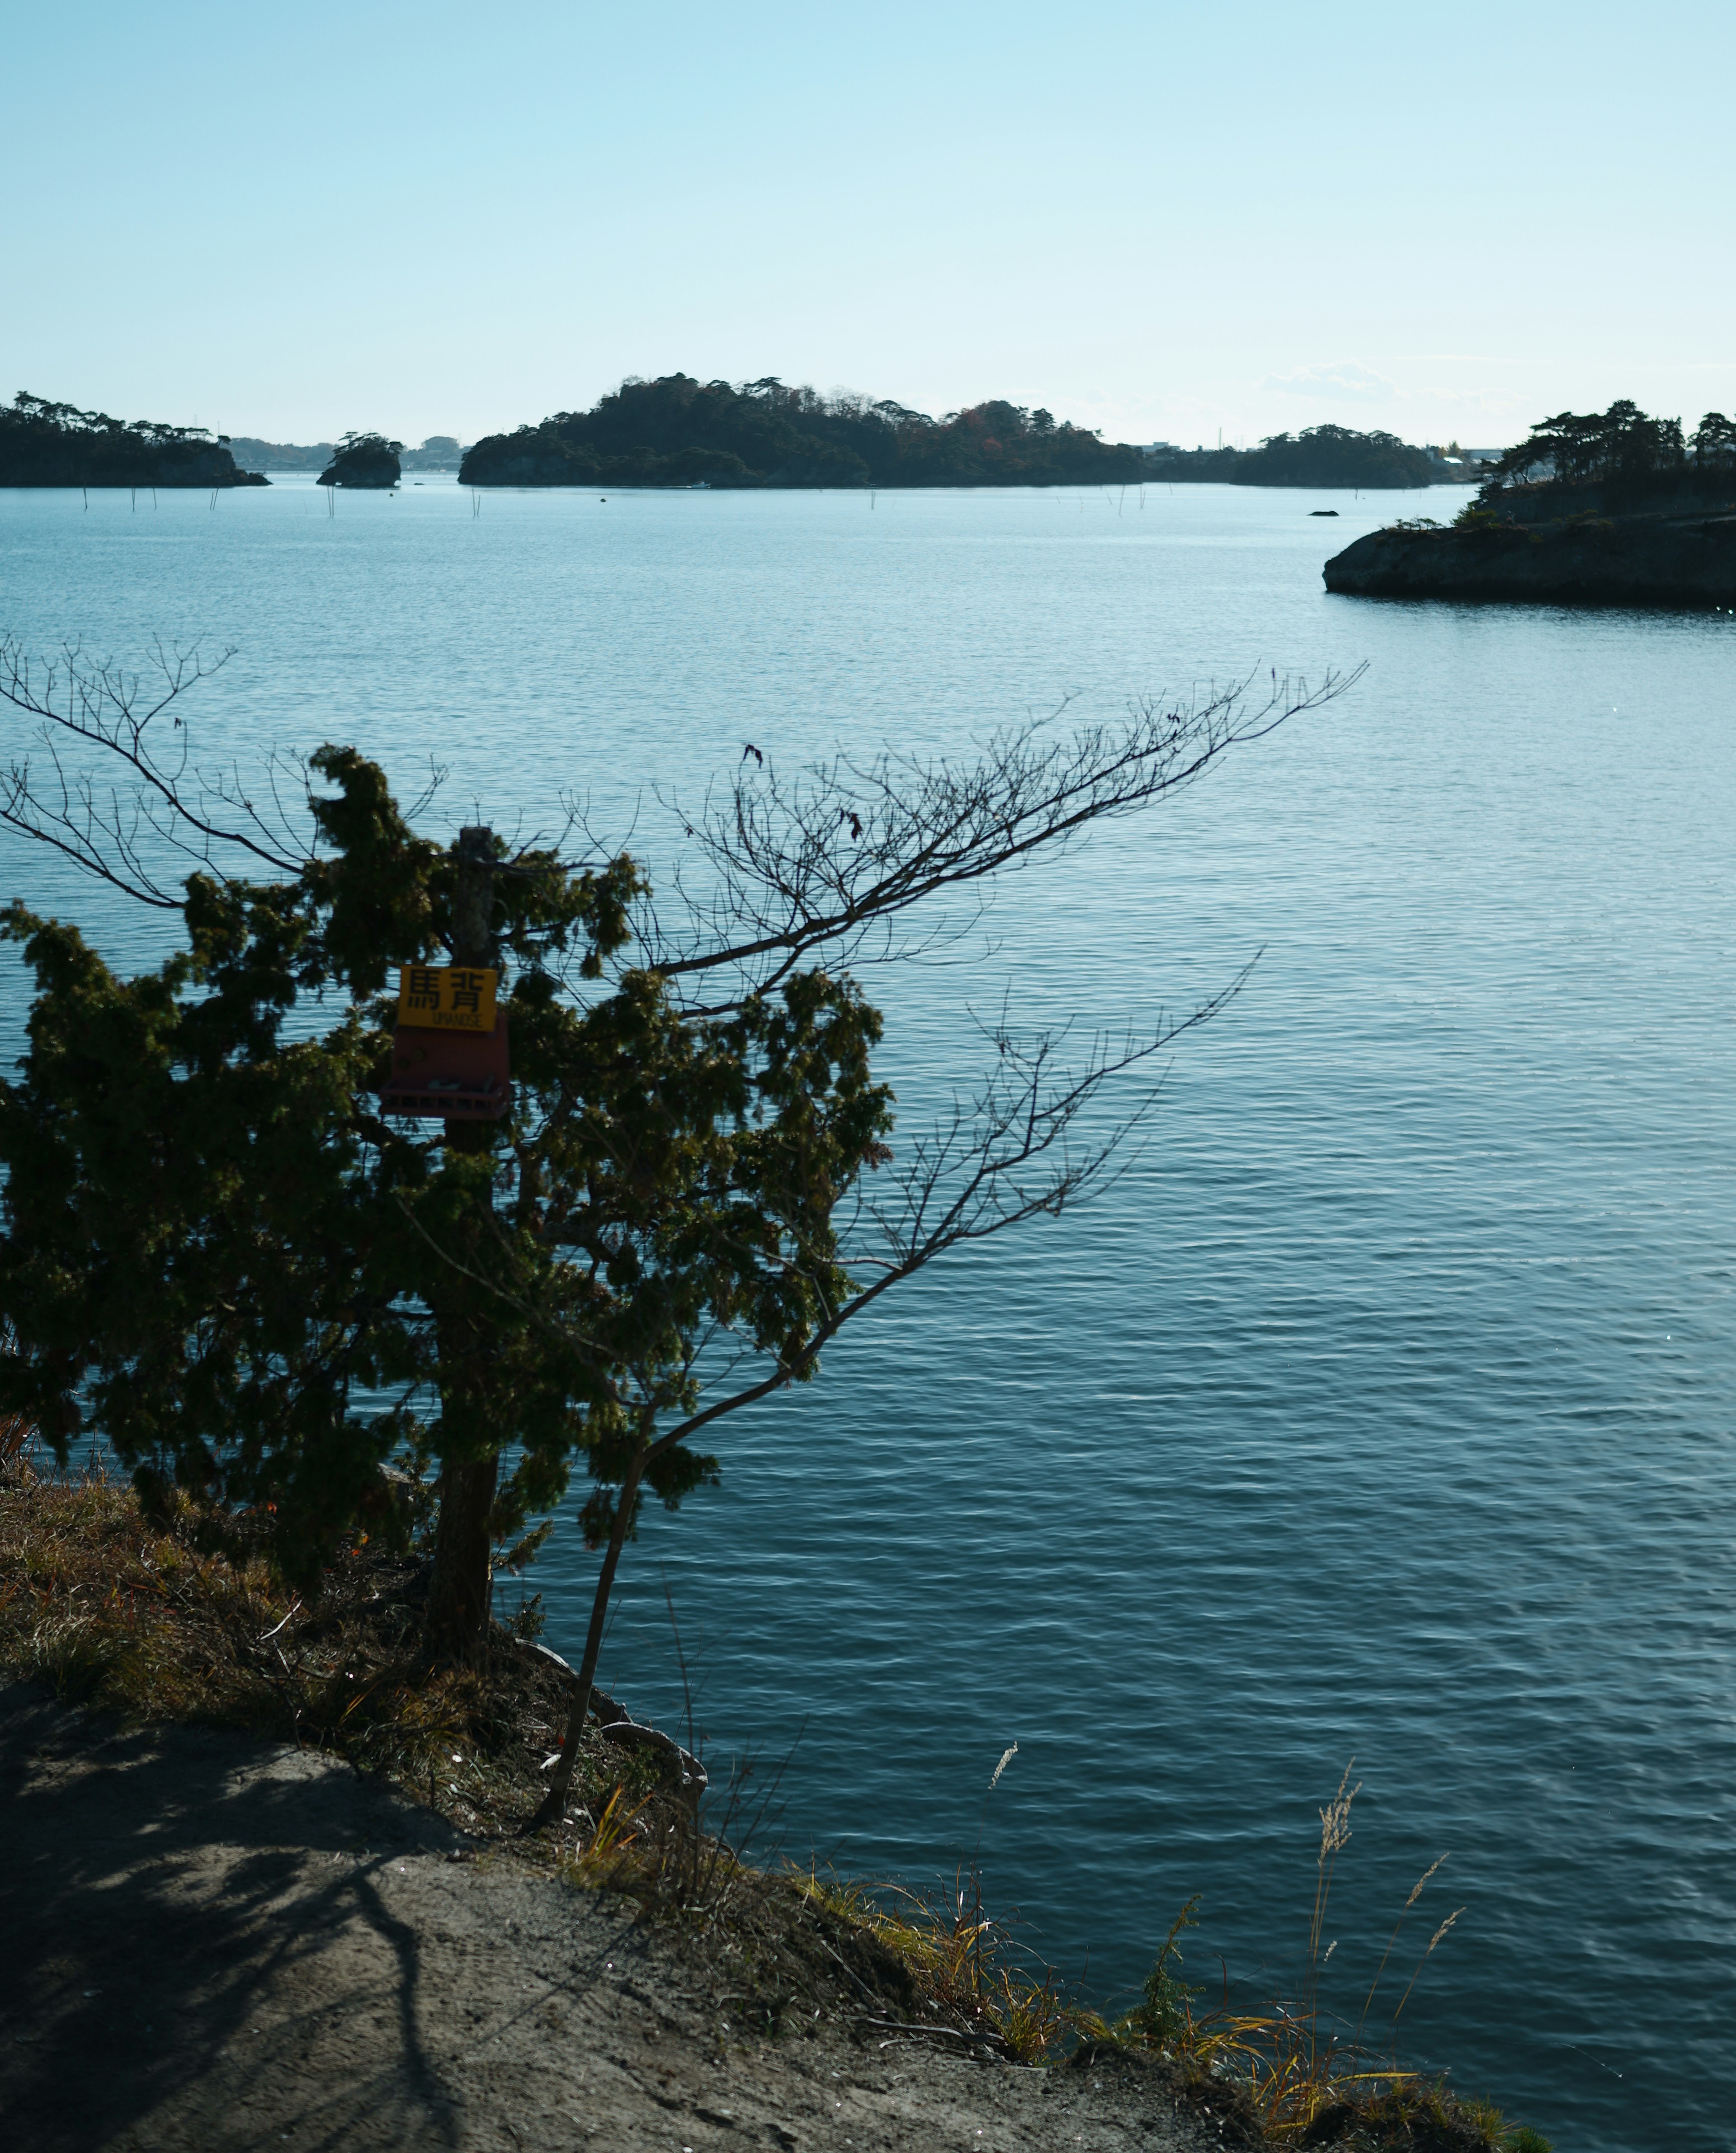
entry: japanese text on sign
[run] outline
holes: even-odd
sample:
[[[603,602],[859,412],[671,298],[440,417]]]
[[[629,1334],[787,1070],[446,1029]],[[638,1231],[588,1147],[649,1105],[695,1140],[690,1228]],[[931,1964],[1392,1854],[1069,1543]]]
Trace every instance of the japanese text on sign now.
[[[407,965],[400,968],[398,1014],[400,1025],[420,1028],[491,1032],[495,1030],[497,971],[491,968]]]

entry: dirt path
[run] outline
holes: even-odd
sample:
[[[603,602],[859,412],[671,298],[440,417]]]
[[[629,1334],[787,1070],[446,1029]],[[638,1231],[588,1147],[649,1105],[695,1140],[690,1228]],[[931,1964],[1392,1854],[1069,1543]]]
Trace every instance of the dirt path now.
[[[607,2153],[711,2153],[720,2148],[862,2152],[1187,2153],[1229,2142],[1217,2120],[1176,2104],[1158,2073],[1133,2062],[1035,2070],[936,2054],[934,2043],[821,2023],[769,2042],[729,2028],[727,2001],[678,1937],[636,1924],[627,1906],[483,1854],[436,1819],[322,1759],[183,1728],[124,1731],[17,1686],[0,1692],[0,2140],[20,2153],[248,2153],[249,2149],[607,2148]]]

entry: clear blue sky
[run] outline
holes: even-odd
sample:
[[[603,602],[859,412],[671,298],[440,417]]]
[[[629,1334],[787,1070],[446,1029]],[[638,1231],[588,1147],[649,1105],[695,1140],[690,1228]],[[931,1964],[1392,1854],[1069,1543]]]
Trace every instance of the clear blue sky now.
[[[1287,4],[814,7],[660,5],[152,4],[8,8],[0,130],[7,231],[0,388],[278,439],[320,440],[351,427],[466,437],[589,402],[627,373],[760,376],[862,389],[936,412],[999,393],[1133,440],[1245,438],[1327,419],[1476,445],[1512,440],[1545,412],[1630,395],[1667,414],[1736,410],[1736,295],[1728,226],[1736,201],[1736,10],[1699,6]]]

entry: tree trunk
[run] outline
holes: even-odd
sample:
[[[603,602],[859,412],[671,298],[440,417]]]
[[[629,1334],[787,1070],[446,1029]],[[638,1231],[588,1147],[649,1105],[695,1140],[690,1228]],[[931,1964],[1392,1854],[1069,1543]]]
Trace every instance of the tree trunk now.
[[[491,1611],[491,1519],[498,1472],[497,1452],[481,1459],[449,1462],[440,1474],[434,1567],[426,1620],[427,1646],[436,1659],[480,1668],[485,1660]]]
[[[434,1565],[425,1630],[428,1649],[438,1659],[479,1668],[486,1662],[491,1608],[492,1514],[498,1477],[498,1448],[479,1458],[445,1459],[440,1478]],[[465,1288],[456,1285],[454,1300],[440,1315],[443,1418],[487,1428],[487,1338],[472,1309],[464,1306]],[[451,946],[455,965],[492,967],[497,956],[492,940],[493,839],[488,828],[477,827],[461,829],[455,851],[456,871]],[[493,1148],[493,1124],[479,1122],[448,1122],[445,1139],[448,1150],[486,1153]]]
[[[637,1491],[649,1454],[649,1445],[642,1440],[622,1485],[609,1540],[595,1590],[586,1644],[560,1755],[547,1794],[532,1820],[532,1828],[558,1824],[563,1816],[590,1704],[613,1580],[634,1510]]]

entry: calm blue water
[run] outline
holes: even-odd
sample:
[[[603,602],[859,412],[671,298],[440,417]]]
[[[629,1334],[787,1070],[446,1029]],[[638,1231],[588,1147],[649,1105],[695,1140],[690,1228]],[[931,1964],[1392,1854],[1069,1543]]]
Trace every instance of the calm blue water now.
[[[445,819],[552,826],[566,791],[657,866],[675,858],[654,785],[697,792],[751,741],[786,761],[848,743],[953,749],[1071,695],[1086,715],[1113,715],[1130,696],[1258,670],[1371,667],[1352,695],[1231,761],[1191,794],[1006,884],[985,933],[876,983],[909,1125],[978,1065],[970,1007],[1118,1027],[1198,999],[1263,951],[1241,999],[1176,1051],[1149,1151],[1098,1205],[938,1269],[828,1356],[822,1382],[731,1429],[722,1489],[649,1524],[630,1557],[604,1673],[637,1708],[675,1725],[682,1706],[661,1579],[697,1662],[711,1755],[785,1753],[783,1844],[862,1873],[945,1879],[979,1833],[990,1899],[1091,1995],[1135,1984],[1181,1901],[1205,1895],[1188,1971],[1250,1998],[1293,1972],[1306,1937],[1321,1805],[1352,1753],[1363,1783],[1326,1931],[1352,2018],[1410,1884],[1446,1850],[1396,1959],[1406,1976],[1438,1920],[1464,1906],[1399,2022],[1405,2051],[1587,2153],[1727,2145],[1736,1821],[1733,1265],[1736,1205],[1736,624],[1718,619],[1368,605],[1322,593],[1324,555],[1413,501],[1357,501],[1209,489],[1085,495],[489,496],[434,484],[326,508],[308,486],[207,500],[0,492],[0,627],[132,656],[155,634],[238,649],[196,705],[205,753],[354,739],[412,786],[430,756],[448,767]],[[9,843],[4,887],[98,921],[113,953],[144,956],[154,927]],[[569,1516],[540,1568],[552,1643],[576,1652],[590,1569]],[[985,1810],[995,1758],[1020,1748]]]

